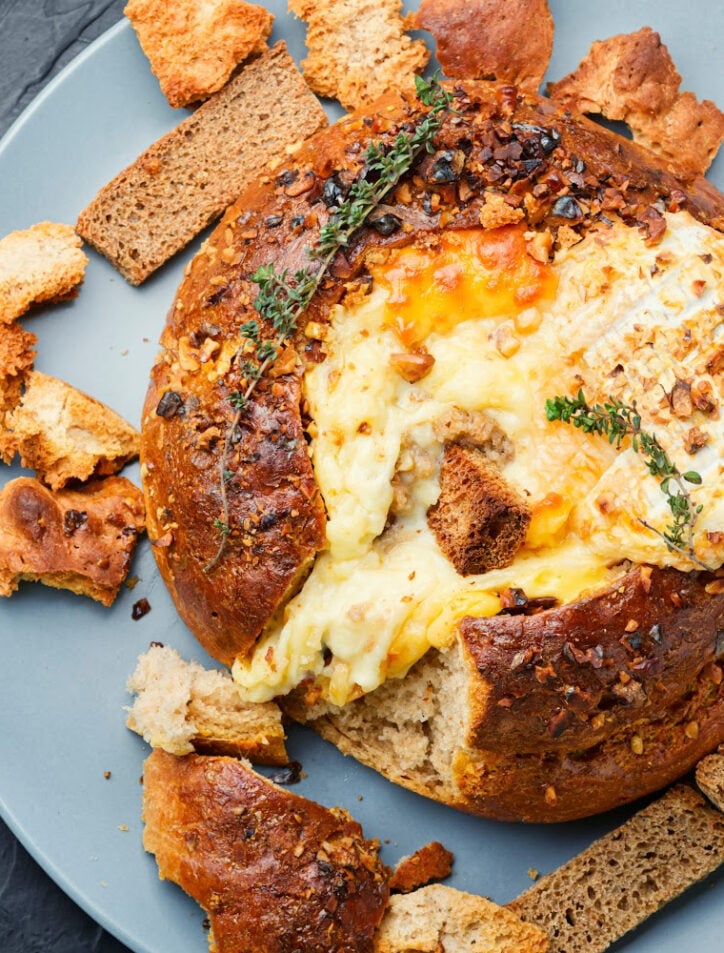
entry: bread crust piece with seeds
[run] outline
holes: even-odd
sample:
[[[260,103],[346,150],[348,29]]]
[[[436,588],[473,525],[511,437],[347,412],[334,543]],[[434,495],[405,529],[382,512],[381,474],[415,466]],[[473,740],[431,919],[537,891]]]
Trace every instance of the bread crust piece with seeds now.
[[[541,99],[511,92],[509,87],[474,82],[454,84],[456,116],[446,118],[431,155],[424,155],[384,209],[406,226],[390,233],[366,223],[336,260],[302,320],[295,342],[298,356],[259,381],[242,416],[237,418],[232,397],[245,386],[242,367],[234,359],[246,341],[239,329],[257,321],[262,339],[275,336],[253,306],[259,287],[251,278],[262,264],[292,274],[309,263],[307,249],[331,214],[326,200],[335,184],[358,175],[369,141],[390,141],[425,111],[418,102],[393,93],[375,105],[368,125],[359,114],[314,137],[267,183],[250,188],[230,210],[188,270],[170,314],[144,408],[142,469],[155,557],[181,615],[211,655],[228,664],[248,654],[277,612],[281,614],[325,544],[325,513],[304,437],[310,426],[301,388],[305,365],[320,359],[333,308],[385,249],[434,242],[443,229],[478,228],[490,194],[524,212],[525,226],[554,242],[570,221],[560,217],[557,193],[535,187],[545,181],[575,182],[581,217],[576,235],[615,210],[623,225],[655,242],[661,207],[681,208],[717,229],[724,224],[722,196],[700,178],[677,178],[646,151]],[[493,817],[561,820],[605,810],[669,783],[721,742],[723,693],[716,655],[724,599],[712,574],[635,569],[610,590],[524,618],[470,619],[450,635],[458,644],[446,652],[432,652],[405,676],[340,710],[314,709],[303,687],[285,706],[344,749],[399,783],[456,806]],[[644,640],[630,655],[622,641],[631,618],[664,636]],[[220,548],[220,465],[234,475],[227,483],[228,521],[220,558],[208,570]],[[556,634],[554,658],[538,658],[546,625]],[[495,687],[499,672],[510,677],[513,660],[514,690],[502,696]],[[682,633],[690,627],[699,648],[694,656]],[[516,731],[527,740],[525,751],[511,746]],[[231,451],[225,450],[225,437],[237,419]],[[500,184],[499,163],[505,164],[508,185]],[[497,743],[492,725],[506,726]]]
[[[181,107],[204,100],[223,87],[236,67],[254,53],[263,52],[272,27],[273,15],[262,6],[237,0],[176,0],[171,4],[163,0],[130,0],[124,11],[136,31],[139,41],[165,96],[172,107]]]
[[[113,603],[128,572],[138,536],[144,530],[144,511],[141,491],[124,477],[111,477],[89,483],[78,489],[51,492],[34,478],[21,477],[7,483],[0,493],[0,596],[10,596],[22,581],[31,581],[89,596],[109,607]]]
[[[709,100],[698,101],[691,92],[680,92],[681,77],[658,33],[646,26],[634,33],[619,35],[593,43],[587,55],[574,72],[549,86],[550,97],[567,107],[586,113],[599,113],[608,119],[623,121],[629,125],[635,140],[663,157],[673,168],[682,167],[690,173],[704,174],[724,138],[724,114]]]
[[[502,5],[496,0],[422,0],[414,18],[417,26],[430,32],[435,40],[437,58],[447,76],[464,79],[485,78],[516,85],[529,92],[537,93],[547,68],[553,48],[554,24],[547,0],[508,0]]]
[[[304,75],[311,88],[320,95],[338,99],[341,104],[350,110],[369,105],[388,90],[406,85],[412,87],[414,74],[422,72],[431,54],[422,40],[413,40],[406,34],[407,24],[401,14],[402,0],[290,0],[288,8],[308,24],[306,39],[309,54],[302,62]]]
[[[304,953],[351,950],[363,953],[373,952],[373,938],[388,899],[387,873],[378,856],[378,843],[365,840],[360,826],[341,808],[328,809],[279,787],[252,771],[247,764],[230,758],[205,757],[193,754],[178,758],[157,748],[145,762],[143,791],[144,847],[156,856],[161,877],[175,881],[208,911],[212,934],[210,941],[214,953],[284,953],[290,949]]]
[[[11,233],[0,240],[0,323],[7,323],[22,315],[34,304],[64,300],[75,296],[84,276],[88,258],[81,250],[82,241],[71,226],[43,221],[28,229]]]

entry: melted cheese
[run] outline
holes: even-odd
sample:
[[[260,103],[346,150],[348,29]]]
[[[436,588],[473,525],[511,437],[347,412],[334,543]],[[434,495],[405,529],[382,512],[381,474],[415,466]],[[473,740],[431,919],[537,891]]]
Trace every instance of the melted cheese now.
[[[679,377],[709,384],[721,401],[721,372],[705,357],[722,343],[722,317],[718,310],[724,269],[724,241],[682,212],[671,217],[663,243],[648,249],[637,231],[621,225],[593,232],[547,267],[529,257],[519,228],[445,234],[435,245],[402,249],[373,269],[374,287],[367,299],[334,312],[326,360],[306,373],[305,391],[317,430],[312,449],[315,473],[328,510],[327,543],[304,586],[262,638],[253,656],[234,665],[234,677],[248,699],[264,701],[312,678],[323,697],[338,705],[405,673],[430,647],[450,644],[458,621],[465,615],[493,615],[500,611],[500,593],[509,586],[566,603],[617,578],[625,559],[690,569],[692,564],[641,523],[642,518],[663,533],[671,516],[659,485],[630,446],[618,451],[602,439],[545,419],[545,398],[583,388],[589,400],[636,399],[647,431],[654,429],[681,470],[696,468],[705,480],[691,495],[702,508],[694,541],[698,557],[718,566],[724,554],[723,433],[718,413],[676,418],[664,393]],[[460,576],[441,551],[425,520],[428,508],[436,501],[442,444],[434,423],[454,410],[488,412],[509,436],[515,455],[501,466],[504,477],[529,499],[532,518],[526,541],[511,566],[482,575]],[[402,343],[412,348],[423,344],[435,360],[429,373],[415,384],[402,379],[390,361]],[[396,473],[405,475],[407,498],[393,525],[388,525]],[[706,432],[708,443],[692,462],[682,443],[693,425]]]

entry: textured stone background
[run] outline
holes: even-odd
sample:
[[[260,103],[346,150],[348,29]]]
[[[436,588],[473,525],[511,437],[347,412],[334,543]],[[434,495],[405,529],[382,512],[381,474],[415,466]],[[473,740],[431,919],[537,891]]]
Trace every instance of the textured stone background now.
[[[122,17],[125,0],[0,0],[0,137],[52,77],[92,41]],[[69,899],[43,872],[0,820],[0,953],[128,953],[127,948],[104,931]]]

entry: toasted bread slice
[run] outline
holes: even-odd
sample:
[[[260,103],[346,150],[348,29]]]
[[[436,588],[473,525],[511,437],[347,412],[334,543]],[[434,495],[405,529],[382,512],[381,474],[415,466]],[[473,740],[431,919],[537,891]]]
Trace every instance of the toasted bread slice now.
[[[637,926],[663,906],[713,871],[724,861],[724,816],[709,806],[701,795],[688,785],[677,785],[612,832],[598,839],[586,850],[558,869],[543,877],[508,906],[510,910],[547,931],[551,939],[550,953],[602,953],[613,942]]]
[[[63,381],[36,371],[31,371],[27,377],[25,390],[19,403],[4,419],[8,432],[0,436],[0,452],[7,463],[18,453],[23,466],[35,470],[43,481],[53,489],[61,488],[71,480],[84,480],[94,475],[101,476],[117,472],[123,465],[137,456],[139,449],[139,434],[131,425],[101,402],[89,396]]]
[[[138,695],[128,713],[127,727],[141,735],[151,746],[162,748],[171,754],[182,755],[195,751],[199,753],[246,757],[257,764],[284,765],[288,763],[280,710],[273,702],[258,704],[242,702],[237,687],[227,672],[205,669],[195,661],[186,662],[173,648],[156,644],[139,657],[136,670],[128,681],[128,691]]]
[[[48,586],[87,596],[108,606],[112,604],[127,574],[138,536],[144,527],[144,509],[141,491],[122,476],[92,482],[76,490],[62,490],[54,494],[34,478],[21,477],[9,482],[0,492],[0,596],[10,596],[23,580],[41,582]]]
[[[308,24],[306,39],[309,54],[302,64],[304,75],[311,88],[320,95],[335,98],[349,110],[371,103],[389,89],[413,83],[413,75],[423,70],[429,58],[429,52],[422,40],[413,40],[405,33],[406,23],[401,14],[402,0],[290,0],[288,8]]]
[[[375,953],[496,953],[545,953],[548,947],[547,935],[540,928],[524,922],[510,911],[484,898],[441,885],[431,885],[407,894],[398,894],[391,897],[376,940]]]
[[[547,0],[508,0],[504,5],[497,0],[422,0],[415,18],[416,25],[432,34],[436,42],[438,59],[446,75],[456,78],[494,78],[501,82],[511,83],[531,92],[537,92],[547,69],[553,46],[554,24]]]
[[[223,87],[236,67],[253,53],[264,51],[274,18],[264,7],[239,0],[176,0],[172,5],[165,0],[130,0],[124,11],[131,22],[164,94],[172,107],[180,107],[204,100]]]
[[[366,840],[360,827],[343,809],[329,809],[281,788],[256,774],[247,764],[235,759],[192,754],[179,758],[156,748],[145,762],[143,791],[144,847],[156,855],[160,876],[178,883],[209,912],[211,948],[219,953],[295,950],[299,953],[321,953],[326,950],[373,953],[373,936],[384,912],[388,894],[386,871],[378,857],[378,843]]]
[[[488,461],[484,452],[476,448],[453,443],[445,445],[440,475],[440,495],[438,501],[428,511],[427,520],[442,550],[462,576],[504,567],[510,564],[523,543],[531,517],[530,508],[521,494],[505,480],[499,470]]]
[[[138,285],[208,225],[291,144],[305,139],[328,122],[316,98],[310,91],[281,41],[246,67],[236,77],[173,130],[159,140],[103,188],[78,217],[78,233],[110,261],[130,283]]]
[[[83,280],[88,258],[81,250],[82,241],[70,226],[43,221],[26,230],[12,232],[0,241],[0,323],[10,322],[24,313],[34,304],[65,299],[77,295],[77,287]]]
[[[724,137],[724,114],[709,100],[699,102],[691,92],[679,93],[681,78],[666,47],[657,33],[647,26],[636,32],[618,35],[594,43],[575,71],[548,87],[551,98],[564,106],[586,113],[600,114],[609,119],[628,123],[636,141],[690,174],[703,174],[711,163]]]

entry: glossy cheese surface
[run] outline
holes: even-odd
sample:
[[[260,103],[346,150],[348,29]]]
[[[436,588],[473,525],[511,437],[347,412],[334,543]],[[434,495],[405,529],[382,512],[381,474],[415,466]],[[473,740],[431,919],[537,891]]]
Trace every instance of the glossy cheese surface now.
[[[629,561],[692,569],[688,556],[670,550],[662,536],[671,520],[666,496],[628,441],[618,450],[604,439],[546,419],[546,398],[584,391],[589,402],[615,398],[636,403],[645,429],[655,434],[682,472],[696,468],[703,483],[690,489],[693,502],[701,508],[693,540],[696,557],[714,569],[724,555],[724,427],[719,414],[722,392],[724,238],[684,213],[670,214],[663,242],[647,246],[639,230],[623,225],[600,225],[549,263],[542,262],[521,226],[444,233],[435,240],[394,251],[371,267],[373,284],[366,298],[334,311],[323,362],[307,371],[304,389],[315,428],[312,449],[315,474],[328,511],[327,544],[300,592],[271,624],[251,656],[234,664],[234,676],[247,698],[264,701],[311,678],[323,697],[339,705],[403,673],[431,647],[449,644],[463,615],[497,615],[506,588],[522,589],[528,597],[552,597],[564,604],[619,577]],[[505,479],[525,497],[533,513],[526,540],[511,566],[481,575],[461,576],[441,551],[425,517],[439,495],[439,468],[444,439],[440,422],[455,414],[488,417],[506,434],[510,452],[497,462]],[[404,379],[395,360],[402,353],[425,354],[430,367],[418,381]],[[671,399],[677,383],[684,402]],[[692,453],[693,428],[700,447]]]

